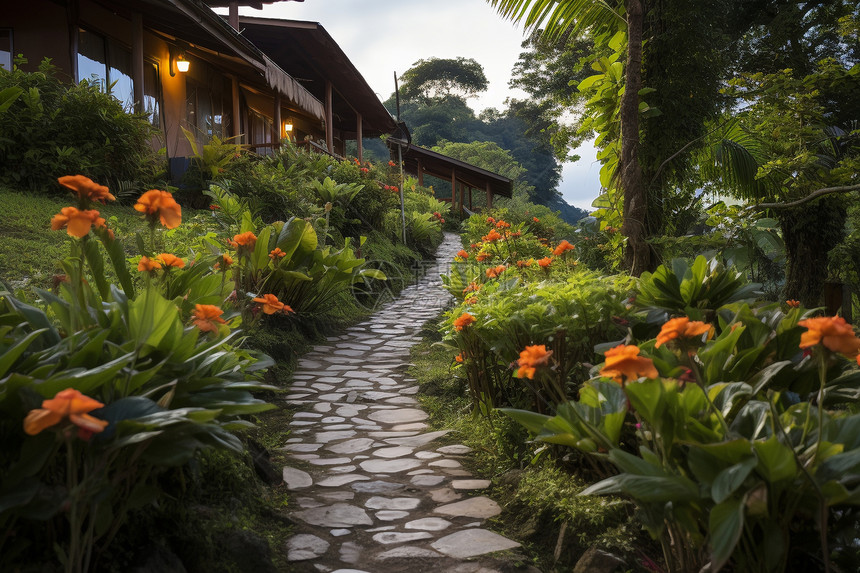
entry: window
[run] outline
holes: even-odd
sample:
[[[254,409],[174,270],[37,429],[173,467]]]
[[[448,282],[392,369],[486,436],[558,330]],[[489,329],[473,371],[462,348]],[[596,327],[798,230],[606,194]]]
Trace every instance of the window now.
[[[151,125],[161,128],[161,98],[158,63],[150,62],[146,62],[144,69],[144,101],[143,110],[149,114]]]
[[[7,29],[0,28],[0,67],[1,67],[8,71],[12,71],[13,55],[12,34],[12,30],[7,28]]]
[[[134,103],[133,82],[131,76],[131,55],[129,51],[113,41],[83,29],[79,29],[78,46],[78,81],[86,80],[92,85],[98,85],[102,91],[108,92],[119,100],[126,109],[131,109]]]
[[[222,139],[225,135],[226,129],[224,111],[227,104],[224,97],[223,78],[207,67],[195,64],[195,70],[206,83],[202,83],[186,73],[186,119],[187,127],[206,142],[214,135]]]

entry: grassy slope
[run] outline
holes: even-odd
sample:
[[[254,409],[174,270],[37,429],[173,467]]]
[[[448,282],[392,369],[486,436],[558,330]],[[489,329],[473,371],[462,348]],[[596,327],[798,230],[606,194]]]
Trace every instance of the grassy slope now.
[[[424,341],[413,348],[410,372],[421,385],[421,400],[435,428],[454,429],[447,437],[454,443],[463,443],[475,449],[473,472],[493,482],[489,495],[497,500],[505,500],[504,511],[493,524],[497,529],[522,542],[537,567],[545,571],[570,571],[588,548],[594,546],[625,558],[631,570],[638,571],[634,564],[644,554],[653,554],[655,549],[640,528],[632,519],[632,506],[620,500],[604,497],[582,497],[577,494],[588,485],[578,474],[583,471],[579,460],[568,456],[572,450],[552,447],[544,448],[539,456],[533,453],[542,445],[528,442],[528,436],[524,429],[498,413],[490,418],[473,416],[465,380],[458,377],[450,351],[434,343],[440,340],[436,322],[430,322],[423,328]],[[554,555],[560,532],[566,522],[566,529],[558,561]]]

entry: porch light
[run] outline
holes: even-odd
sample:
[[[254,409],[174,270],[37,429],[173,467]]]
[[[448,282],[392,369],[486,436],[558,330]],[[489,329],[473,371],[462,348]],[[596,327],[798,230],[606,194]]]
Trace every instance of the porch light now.
[[[293,124],[289,121],[284,121],[282,127],[282,133],[284,137],[289,137],[291,134],[293,130]]]
[[[176,64],[176,68],[179,72],[184,73],[188,72],[190,65],[190,61],[186,60],[183,54],[177,56],[175,64]]]

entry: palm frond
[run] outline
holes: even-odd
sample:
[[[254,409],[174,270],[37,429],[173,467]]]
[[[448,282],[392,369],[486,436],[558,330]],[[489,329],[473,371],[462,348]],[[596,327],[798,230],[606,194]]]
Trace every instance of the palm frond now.
[[[740,126],[739,122],[733,121],[726,124],[717,135],[717,140],[705,148],[700,161],[703,175],[720,183],[724,191],[741,199],[750,200],[772,199],[777,188],[769,178],[756,178],[760,167],[767,162],[764,147],[758,140]]]
[[[570,31],[577,34],[588,28],[599,29],[607,28],[626,29],[623,2],[610,2],[606,0],[488,0],[500,15],[515,22],[523,22],[526,30],[533,31],[543,28],[543,34],[550,38],[559,38]]]

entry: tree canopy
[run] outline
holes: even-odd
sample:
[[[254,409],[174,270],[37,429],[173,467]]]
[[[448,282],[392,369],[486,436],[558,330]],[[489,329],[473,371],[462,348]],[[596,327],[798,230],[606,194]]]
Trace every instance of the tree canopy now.
[[[487,89],[488,82],[482,66],[475,59],[459,57],[455,59],[432,58],[419,60],[408,70],[401,75],[401,94],[405,100],[422,100],[426,103],[441,99],[457,98],[466,99],[473,97]]]

